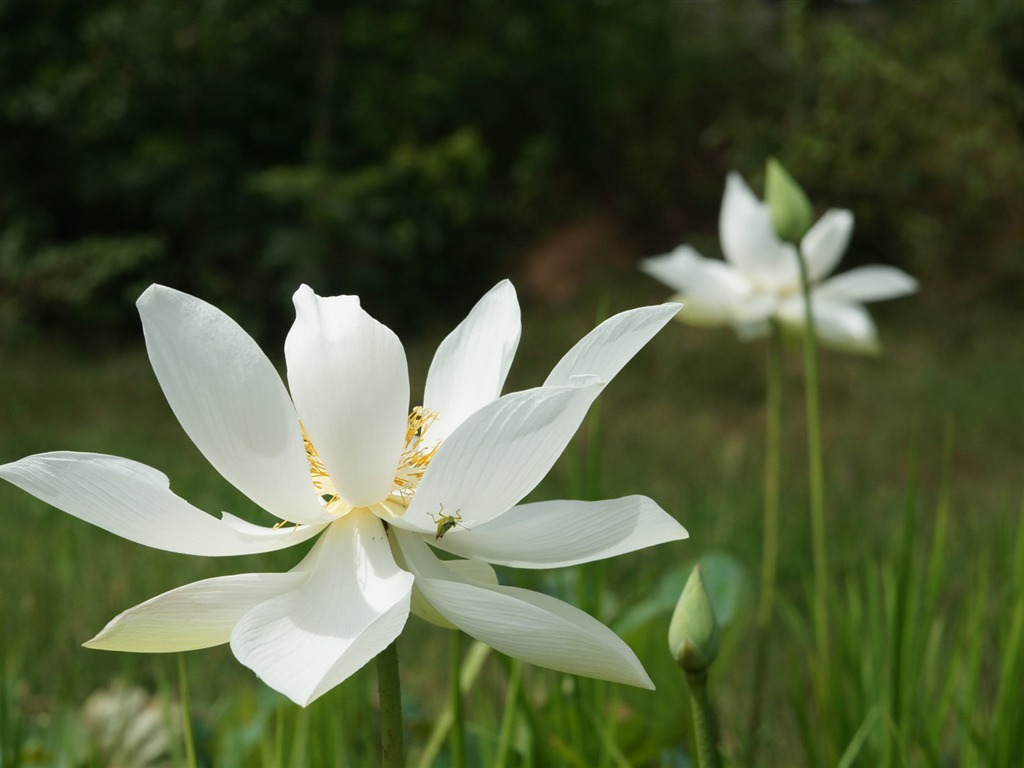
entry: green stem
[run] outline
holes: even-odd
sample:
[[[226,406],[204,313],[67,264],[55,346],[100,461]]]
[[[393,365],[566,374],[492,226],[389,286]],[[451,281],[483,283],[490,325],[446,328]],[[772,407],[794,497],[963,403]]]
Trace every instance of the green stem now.
[[[381,716],[381,740],[382,758],[381,765],[385,768],[404,768],[405,763],[401,691],[396,640],[377,656],[376,660]]]
[[[691,708],[694,725],[694,738],[699,768],[719,768],[719,760],[713,730],[713,717],[707,691],[707,671],[697,673],[687,673],[686,677],[689,687]]]
[[[463,701],[460,686],[460,672],[462,663],[461,642],[461,631],[452,629],[449,646],[450,650],[449,659],[449,687],[450,707],[452,714],[452,726],[449,737],[449,744],[451,756],[450,765],[454,768],[462,768],[465,764],[465,749]]]
[[[756,629],[753,692],[747,731],[748,738],[744,763],[749,766],[755,765],[762,708],[771,624],[775,597],[778,551],[781,447],[782,397],[782,343],[780,327],[773,322],[769,339],[766,372],[766,408],[763,519],[763,539],[760,595],[756,618]]]
[[[188,682],[184,654],[178,653],[179,694],[181,702],[182,725],[187,764],[188,768],[196,768],[197,764],[190,708]]]
[[[826,719],[830,716],[828,683],[830,666],[827,566],[823,455],[822,444],[816,326],[812,308],[810,284],[805,261],[798,252],[798,260],[805,311],[805,375],[810,506],[813,570],[813,620],[817,650],[818,672],[816,684],[821,714]]]
[[[511,751],[511,743],[518,710],[519,690],[521,675],[521,661],[513,658],[509,672],[498,745],[496,756],[494,764],[495,768],[505,768],[507,761],[507,757]]]

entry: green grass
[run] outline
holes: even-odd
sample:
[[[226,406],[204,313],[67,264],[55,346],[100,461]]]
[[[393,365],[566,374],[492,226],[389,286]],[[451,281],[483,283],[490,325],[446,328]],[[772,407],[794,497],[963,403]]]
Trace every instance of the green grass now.
[[[821,357],[828,527],[833,604],[835,717],[824,723],[809,709],[807,595],[810,558],[800,351],[787,349],[779,588],[761,752],[763,765],[800,765],[824,728],[849,765],[1008,764],[1022,747],[1012,719],[1024,704],[1018,683],[1024,664],[1024,544],[1019,543],[1024,369],[1020,330],[994,309],[976,306],[966,313],[914,298],[875,310],[887,352],[871,360],[826,353]],[[748,593],[759,567],[765,345],[738,343],[728,331],[700,330],[672,324],[642,351],[600,398],[599,474],[583,475],[586,431],[535,494],[536,499],[567,497],[583,486],[604,498],[644,492],[687,525],[691,540],[617,558],[585,573],[602,581],[580,595],[613,625],[647,599],[654,619],[624,631],[659,688],[652,693],[568,678],[525,665],[510,698],[521,702],[503,722],[507,683],[520,674],[499,654],[490,654],[467,698],[467,764],[489,764],[503,738],[512,746],[505,765],[680,765],[688,737],[686,687],[665,649],[668,614],[653,598],[665,574],[685,575],[684,564],[709,553],[726,552],[741,564]],[[119,680],[151,691],[173,721],[177,686],[176,658],[90,651],[79,646],[118,612],[169,588],[212,575],[291,567],[299,556],[293,550],[256,557],[204,559],[157,552],[127,542],[55,511],[6,484],[0,484],[4,532],[0,540],[0,765],[103,765],[76,714],[89,696]],[[109,452],[145,462],[167,473],[176,492],[208,512],[227,510],[259,522],[262,513],[217,475],[184,435],[163,399],[140,345],[101,354],[23,339],[11,344],[0,363],[0,462],[57,449]],[[350,765],[376,764],[376,692],[370,667],[303,711],[267,689],[222,646],[186,655],[198,750],[216,765],[317,765],[340,753]],[[416,760],[446,702],[447,634],[413,619],[400,644],[410,756]],[[586,295],[569,307],[524,306],[524,338],[507,388],[536,386],[563,352],[592,327],[599,296]],[[741,755],[751,679],[752,600],[741,600],[710,682],[726,758]],[[573,572],[502,572],[505,582],[545,589],[578,603],[579,583]],[[662,293],[639,276],[618,274],[609,312],[663,299]],[[421,385],[437,336],[410,345],[411,370]],[[937,513],[945,504],[949,514],[938,542],[935,537]],[[948,463],[943,440],[950,422],[956,428]]]

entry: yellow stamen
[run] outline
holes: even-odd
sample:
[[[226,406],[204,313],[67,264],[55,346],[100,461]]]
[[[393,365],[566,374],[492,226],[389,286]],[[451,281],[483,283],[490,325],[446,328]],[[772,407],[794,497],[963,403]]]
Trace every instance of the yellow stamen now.
[[[437,412],[417,406],[409,414],[405,439],[405,449],[400,457],[392,489],[385,498],[369,507],[374,513],[382,517],[396,517],[402,515],[409,504],[417,486],[440,445],[440,439],[428,444],[426,437],[427,431],[438,417]],[[300,424],[313,487],[325,510],[339,517],[348,513],[352,508],[339,495],[321,458],[304,427]]]

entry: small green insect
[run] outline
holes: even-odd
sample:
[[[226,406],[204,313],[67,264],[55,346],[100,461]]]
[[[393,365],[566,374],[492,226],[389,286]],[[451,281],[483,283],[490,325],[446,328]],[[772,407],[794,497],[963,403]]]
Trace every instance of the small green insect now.
[[[444,514],[444,505],[442,503],[437,516],[430,514],[432,521],[437,525],[435,541],[441,539],[447,532],[461,523],[462,519],[458,509],[451,515]]]

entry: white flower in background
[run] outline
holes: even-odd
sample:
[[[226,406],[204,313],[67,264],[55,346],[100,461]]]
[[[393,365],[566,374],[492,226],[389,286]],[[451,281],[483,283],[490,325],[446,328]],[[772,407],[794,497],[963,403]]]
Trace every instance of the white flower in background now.
[[[773,226],[769,206],[757,198],[738,174],[728,175],[719,221],[721,247],[726,261],[705,258],[690,246],[683,245],[668,254],[641,260],[640,269],[676,290],[684,305],[677,318],[696,325],[731,325],[743,339],[766,335],[771,319],[802,332],[806,315],[795,246],[780,239]],[[831,209],[802,237],[799,248],[807,268],[817,334],[821,341],[834,347],[862,352],[876,352],[879,345],[875,326],[863,303],[900,297],[917,290],[917,281],[903,271],[889,266],[862,266],[826,280],[845,252],[853,227],[853,215],[849,210]]]
[[[670,304],[627,311],[601,324],[567,354],[540,388],[499,396],[520,337],[519,307],[507,280],[490,291],[437,350],[428,375],[423,406],[410,410],[405,352],[396,335],[361,310],[357,296],[322,298],[303,285],[295,294],[296,320],[285,342],[288,388],[252,338],[216,307],[172,289],[153,285],[138,301],[149,357],[168,402],[188,435],[213,466],[238,489],[280,522],[265,528],[227,514],[215,519],[175,495],[162,472],[115,456],[67,452],[45,453],[0,466],[0,476],[55,507],[130,540],[155,548],[194,555],[233,555],[273,551],[320,536],[304,559],[288,573],[252,573],[207,579],[161,594],[115,617],[87,646],[100,649],[146,652],[185,651],[229,642],[236,657],[272,687],[304,706],[354,673],[401,634],[411,607],[437,623],[449,623],[511,655],[562,671],[652,688],[636,656],[610,629],[566,603],[525,590],[499,586],[487,561],[525,567],[548,567],[590,561],[687,536],[684,528],[646,497],[590,503],[557,501],[515,506],[547,473],[608,381],[679,309]],[[442,546],[465,559],[441,562],[428,545]]]

